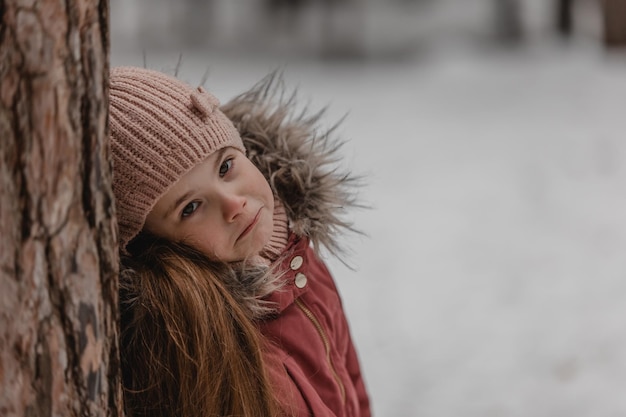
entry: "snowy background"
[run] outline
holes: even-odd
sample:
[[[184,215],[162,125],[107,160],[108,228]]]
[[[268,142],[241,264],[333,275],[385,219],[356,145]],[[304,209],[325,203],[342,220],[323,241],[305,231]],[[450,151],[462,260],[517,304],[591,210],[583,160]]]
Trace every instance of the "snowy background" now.
[[[330,258],[357,344],[376,416],[473,417],[626,417],[626,134],[626,53],[605,51],[598,36],[598,17],[587,2],[576,34],[567,42],[551,36],[540,1],[525,2],[527,34],[523,43],[505,46],[492,41],[483,24],[488,2],[444,0],[410,16],[416,22],[407,30],[407,14],[381,8],[369,27],[368,58],[324,60],[309,54],[285,54],[277,47],[265,53],[214,48],[188,50],[180,45],[166,48],[138,46],[133,20],[144,12],[112,1],[112,65],[144,65],[143,50],[149,68],[171,71],[182,53],[181,77],[196,84],[208,67],[207,88],[224,101],[251,86],[270,71],[281,67],[289,87],[298,87],[300,97],[314,109],[328,105],[327,125],[348,114],[338,133],[350,142],[343,148],[347,167],[368,178],[360,199],[373,208],[354,212],[354,222],[368,237],[346,236],[352,270]],[[403,54],[384,55],[398,45]],[[406,39],[415,40],[407,54]],[[475,5],[461,10],[453,5]]]

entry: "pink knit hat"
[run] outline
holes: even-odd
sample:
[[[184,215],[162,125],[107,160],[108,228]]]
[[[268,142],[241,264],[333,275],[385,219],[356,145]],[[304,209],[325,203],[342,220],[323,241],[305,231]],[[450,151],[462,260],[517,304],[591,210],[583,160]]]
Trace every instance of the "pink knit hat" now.
[[[115,196],[119,229],[119,243],[122,250],[143,228],[146,217],[161,196],[194,166],[222,147],[233,147],[245,151],[240,135],[232,123],[219,109],[219,101],[201,87],[194,88],[174,78],[159,72],[135,67],[118,67],[110,70],[110,133],[113,157],[113,191]]]

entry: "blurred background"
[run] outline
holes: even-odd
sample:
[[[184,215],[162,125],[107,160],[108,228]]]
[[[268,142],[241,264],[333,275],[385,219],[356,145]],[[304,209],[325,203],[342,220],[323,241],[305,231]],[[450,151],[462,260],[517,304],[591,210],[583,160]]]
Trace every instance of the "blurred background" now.
[[[206,86],[224,102],[253,85],[271,70],[282,69],[287,88],[297,88],[301,103],[314,110],[327,106],[326,128],[347,114],[337,134],[348,142],[343,148],[345,168],[367,177],[359,197],[372,208],[353,212],[352,219],[366,235],[341,237],[350,250],[345,263],[328,258],[341,292],[362,362],[376,416],[473,417],[626,417],[626,172],[626,0],[111,0],[111,65],[138,65],[173,73],[195,85],[207,76]]]

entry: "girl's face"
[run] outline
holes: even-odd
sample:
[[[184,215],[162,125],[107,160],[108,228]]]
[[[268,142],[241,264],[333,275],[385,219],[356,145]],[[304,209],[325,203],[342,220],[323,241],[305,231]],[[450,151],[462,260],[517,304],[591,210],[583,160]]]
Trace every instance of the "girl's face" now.
[[[272,234],[273,224],[274,198],[268,183],[260,172],[240,150],[228,147],[214,153],[186,174],[158,200],[152,211],[148,214],[145,224],[146,230],[158,236],[187,244],[206,254],[209,258],[227,262],[240,261],[258,254],[267,243]]]

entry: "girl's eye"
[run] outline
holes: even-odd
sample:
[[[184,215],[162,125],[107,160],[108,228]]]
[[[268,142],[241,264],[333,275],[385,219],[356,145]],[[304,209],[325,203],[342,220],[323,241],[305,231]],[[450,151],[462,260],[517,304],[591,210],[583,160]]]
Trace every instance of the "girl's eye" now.
[[[230,158],[226,160],[220,165],[219,172],[220,177],[221,177],[225,176],[232,167],[233,161],[233,160],[234,159]]]
[[[200,203],[196,201],[195,201],[188,203],[183,209],[180,216],[184,218],[189,216],[195,212],[198,207]]]

